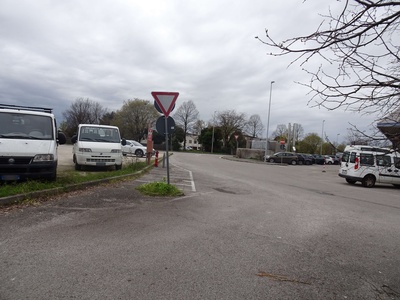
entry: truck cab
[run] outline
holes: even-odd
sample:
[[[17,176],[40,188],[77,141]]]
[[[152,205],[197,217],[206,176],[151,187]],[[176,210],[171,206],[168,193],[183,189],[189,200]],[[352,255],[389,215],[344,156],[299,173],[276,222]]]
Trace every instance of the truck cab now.
[[[66,143],[66,138],[64,134],[57,130],[56,121],[51,108],[21,106],[5,104],[0,104],[0,181],[20,181],[30,179],[43,179],[56,180],[58,158],[57,153],[57,146]]]

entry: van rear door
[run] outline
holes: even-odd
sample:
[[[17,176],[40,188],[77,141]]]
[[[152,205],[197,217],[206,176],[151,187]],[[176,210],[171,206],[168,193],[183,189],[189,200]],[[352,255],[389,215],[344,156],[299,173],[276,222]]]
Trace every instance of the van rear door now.
[[[389,155],[377,155],[377,164],[379,175],[379,182],[384,183],[392,183],[395,175],[395,169],[393,159],[394,158]]]

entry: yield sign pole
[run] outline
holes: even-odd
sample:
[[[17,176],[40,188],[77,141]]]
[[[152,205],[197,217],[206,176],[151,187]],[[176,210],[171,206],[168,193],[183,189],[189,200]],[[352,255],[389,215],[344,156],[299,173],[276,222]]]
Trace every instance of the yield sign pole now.
[[[151,93],[153,97],[164,114],[165,118],[165,129],[166,151],[167,173],[167,184],[170,184],[169,167],[169,161],[168,140],[168,129],[167,120],[169,116],[169,115],[173,108],[179,93],[175,92],[151,92]]]

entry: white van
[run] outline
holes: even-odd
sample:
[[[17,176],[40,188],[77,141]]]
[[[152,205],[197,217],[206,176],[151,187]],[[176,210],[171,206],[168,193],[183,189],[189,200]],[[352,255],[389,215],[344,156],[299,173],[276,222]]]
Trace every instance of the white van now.
[[[99,167],[114,166],[118,170],[122,168],[122,153],[121,144],[123,145],[127,142],[123,138],[121,142],[119,128],[114,126],[89,124],[80,124],[78,127],[78,133],[71,138],[73,145],[73,160],[76,170],[81,170],[82,166],[95,166]]]
[[[346,147],[341,160],[341,165],[338,176],[345,178],[348,183],[353,184],[360,181],[364,187],[373,187],[377,183],[394,184],[392,185],[400,187],[400,153],[386,148],[381,148],[359,145],[355,145]]]
[[[56,180],[58,158],[57,153],[58,144],[63,144],[67,141],[65,135],[57,130],[55,118],[50,108],[33,107],[4,104],[0,104],[0,181],[17,181],[29,179],[43,179]]]

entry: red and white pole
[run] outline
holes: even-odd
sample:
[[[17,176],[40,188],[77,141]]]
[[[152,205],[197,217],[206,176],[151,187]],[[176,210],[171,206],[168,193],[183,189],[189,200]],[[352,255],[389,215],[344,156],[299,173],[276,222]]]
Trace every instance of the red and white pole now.
[[[155,158],[154,167],[158,167],[158,156],[159,152],[157,150],[155,153]]]

